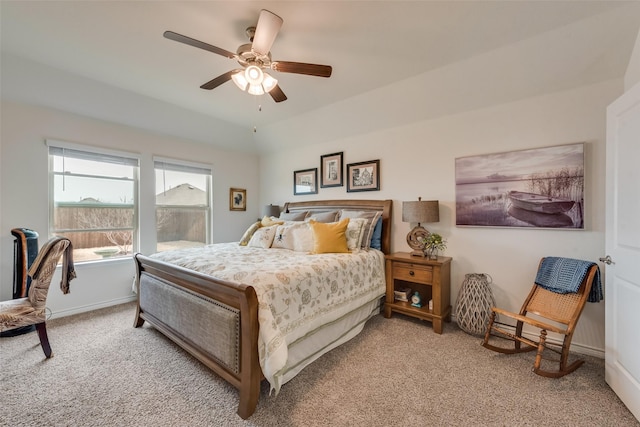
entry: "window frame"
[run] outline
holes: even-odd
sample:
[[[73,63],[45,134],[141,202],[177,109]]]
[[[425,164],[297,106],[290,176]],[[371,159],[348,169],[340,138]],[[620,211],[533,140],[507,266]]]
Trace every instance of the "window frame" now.
[[[205,212],[205,245],[212,243],[213,191],[213,169],[212,165],[208,164],[172,158],[157,156],[153,156],[154,196],[154,216],[156,223],[156,251],[158,251],[158,242],[157,217],[158,207],[181,209],[179,208],[200,209]],[[158,170],[170,170],[203,175],[206,177],[205,184],[207,206],[187,205],[157,205],[156,175]]]
[[[132,231],[131,254],[136,253],[140,247],[140,228],[139,215],[140,193],[140,155],[135,153],[106,149],[99,147],[48,139],[44,143],[48,148],[48,183],[49,187],[48,196],[49,215],[48,226],[48,233],[50,237],[59,233],[85,231],[97,232],[110,230],[123,231]],[[108,228],[110,229],[101,228],[55,229],[54,212],[57,205],[55,200],[55,176],[66,176],[80,178],[129,181],[133,184],[133,212],[132,227]],[[105,175],[81,173],[55,172],[54,167],[54,156],[59,156],[58,150],[62,151],[63,157],[66,150],[71,153],[70,157],[94,161],[102,161],[106,163],[105,159],[113,160],[119,158],[125,160],[125,164],[133,168],[132,178],[119,178]],[[130,253],[119,256],[108,258],[99,258],[88,260],[76,260],[75,263],[105,262],[113,260],[130,259]],[[122,204],[112,204],[116,207],[129,206],[125,203]],[[70,202],[60,202],[58,205],[63,205]],[[81,152],[83,156],[79,157]]]

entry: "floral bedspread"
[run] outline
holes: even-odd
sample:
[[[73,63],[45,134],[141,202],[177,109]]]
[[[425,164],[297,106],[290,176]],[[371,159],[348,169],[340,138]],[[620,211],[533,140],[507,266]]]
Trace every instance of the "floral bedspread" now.
[[[357,250],[351,253],[331,254],[311,254],[283,249],[269,249],[241,246],[236,242],[209,245],[203,248],[194,248],[163,252],[153,255],[155,259],[174,264],[231,282],[247,284],[255,289],[259,304],[258,312],[259,330],[258,346],[260,363],[263,373],[273,389],[279,391],[281,384],[280,374],[287,362],[288,345],[321,325],[334,321],[354,309],[383,295],[385,291],[384,254],[376,250]]]

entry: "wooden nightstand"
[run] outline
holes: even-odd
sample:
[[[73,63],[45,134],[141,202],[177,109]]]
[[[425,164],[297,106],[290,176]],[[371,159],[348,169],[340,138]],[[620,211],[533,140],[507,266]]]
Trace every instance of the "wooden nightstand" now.
[[[413,256],[408,253],[398,252],[386,256],[386,297],[384,307],[384,316],[389,319],[393,311],[432,322],[434,332],[442,334],[443,320],[449,322],[451,317],[450,292],[450,269],[452,257],[440,257],[436,260]],[[394,296],[394,291],[403,288],[411,288],[413,292],[418,291],[422,298],[423,306],[419,308],[412,306],[411,302],[397,301]],[[429,310],[429,300],[433,301],[433,308]]]

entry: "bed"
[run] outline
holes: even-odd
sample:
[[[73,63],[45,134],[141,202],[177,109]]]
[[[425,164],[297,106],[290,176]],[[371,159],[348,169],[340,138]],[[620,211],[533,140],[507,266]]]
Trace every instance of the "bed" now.
[[[322,355],[357,335],[370,317],[380,312],[380,300],[384,293],[384,255],[390,252],[392,200],[329,200],[286,203],[283,212],[293,216],[305,212],[318,217],[328,212],[345,211],[379,215],[381,227],[380,249],[356,250],[351,253],[318,255],[277,249],[240,248],[238,242],[212,245],[203,248],[205,259],[197,257],[194,249],[149,256],[135,254],[137,303],[135,327],[140,327],[146,321],[239,390],[238,415],[245,420],[255,411],[263,378],[268,380],[275,392],[305,367]],[[319,293],[315,299],[308,298],[288,311],[282,309],[284,302],[290,303],[287,293],[303,285],[288,282],[292,276],[304,277],[304,281],[313,282],[312,292],[328,286],[327,295]],[[340,270],[348,271],[358,284],[356,292],[353,283],[343,287],[335,283],[347,283],[347,277]],[[335,299],[336,304],[325,308],[323,300]],[[305,312],[308,306],[317,305],[316,312]],[[293,273],[287,268],[296,268]]]

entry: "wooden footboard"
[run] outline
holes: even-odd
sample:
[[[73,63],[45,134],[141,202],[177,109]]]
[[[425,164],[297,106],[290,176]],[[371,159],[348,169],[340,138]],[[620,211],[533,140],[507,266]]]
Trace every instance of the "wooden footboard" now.
[[[151,259],[140,254],[135,254],[137,277],[136,283],[138,300],[135,327],[140,327],[146,321],[223,378],[239,390],[238,416],[247,419],[255,411],[260,391],[260,383],[263,377],[259,364],[257,344],[258,338],[258,302],[254,289],[250,286],[226,282],[186,269]]]

